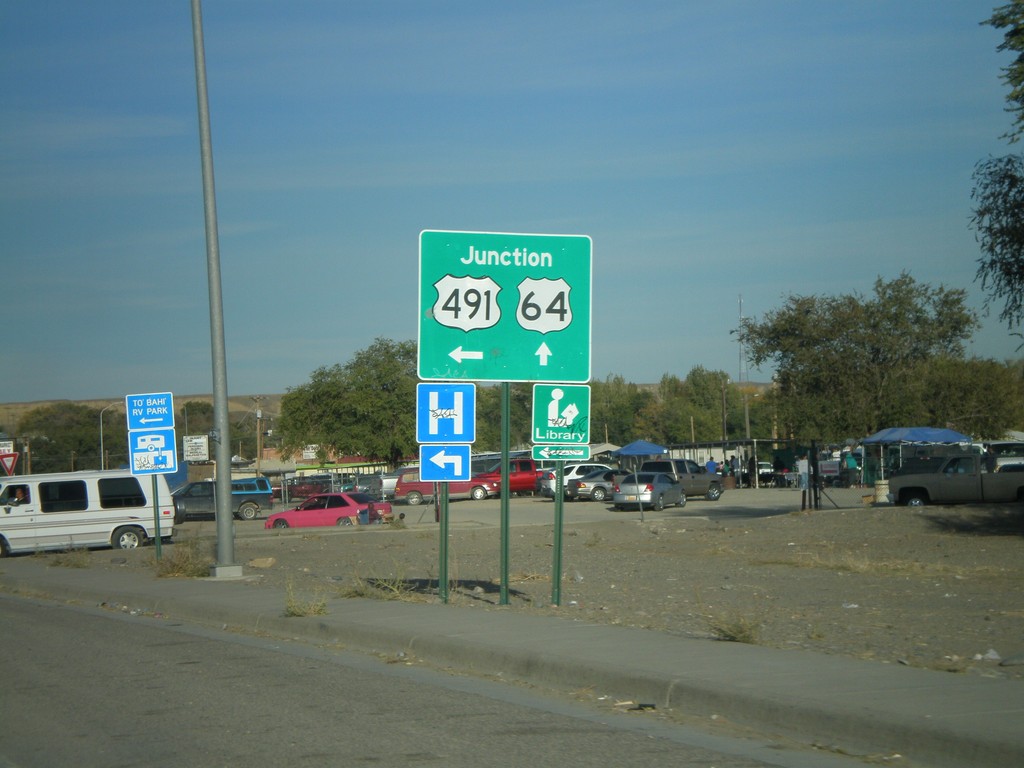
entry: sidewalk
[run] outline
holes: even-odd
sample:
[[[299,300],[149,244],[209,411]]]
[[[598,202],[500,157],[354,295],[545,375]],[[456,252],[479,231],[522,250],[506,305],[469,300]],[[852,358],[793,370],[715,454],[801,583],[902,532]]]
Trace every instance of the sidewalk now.
[[[33,557],[15,557],[0,561],[0,591],[92,605],[107,604],[209,625],[321,643],[336,643],[350,649],[397,657],[401,652],[435,666],[517,680],[568,691],[589,688],[617,699],[628,699],[699,716],[717,715],[767,734],[778,734],[803,743],[824,745],[849,754],[901,755],[915,766],[986,766],[1014,768],[1024,764],[1024,685],[1017,681],[952,674],[802,652],[679,637],[648,631],[518,614],[500,609],[484,610],[446,605],[345,599],[331,600],[326,615],[291,619],[283,615],[287,597],[283,590],[254,586],[245,580],[159,579],[146,573],[52,567]]]

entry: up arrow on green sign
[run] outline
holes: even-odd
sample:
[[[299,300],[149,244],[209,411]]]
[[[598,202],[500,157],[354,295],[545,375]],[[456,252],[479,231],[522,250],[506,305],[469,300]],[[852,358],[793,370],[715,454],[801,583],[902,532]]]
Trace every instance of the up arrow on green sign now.
[[[426,380],[545,381],[588,382],[591,364],[592,242],[588,236],[435,231],[427,230],[420,233],[420,278],[418,360],[419,377]]]
[[[535,384],[533,391],[533,423],[531,437],[532,442],[539,444],[578,445],[589,444],[590,399],[591,390],[589,385]]]

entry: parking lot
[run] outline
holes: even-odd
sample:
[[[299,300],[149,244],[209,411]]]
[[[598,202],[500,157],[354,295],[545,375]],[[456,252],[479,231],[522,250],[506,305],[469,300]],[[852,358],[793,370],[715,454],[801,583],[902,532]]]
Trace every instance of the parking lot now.
[[[783,488],[737,489],[728,491],[717,501],[708,501],[702,498],[689,498],[685,507],[670,507],[660,511],[645,507],[642,512],[644,521],[702,518],[728,520],[752,519],[787,514],[801,509],[804,497],[799,489]],[[486,528],[500,526],[500,499],[462,500],[449,502],[449,524],[451,528]],[[608,502],[566,501],[563,506],[564,524],[590,523],[640,519],[641,509],[615,510]],[[539,496],[515,496],[510,499],[510,526],[552,525],[554,521],[555,505],[553,498]],[[821,509],[866,507],[864,497],[874,494],[871,488],[827,489],[820,498]],[[436,527],[435,506],[431,503],[413,506],[394,502],[394,512],[406,514],[403,523],[407,528],[428,529]],[[264,535],[263,520],[267,514],[289,508],[277,502],[271,511],[262,510],[260,517],[253,521],[235,521],[236,536]],[[183,533],[203,531],[212,534],[213,521],[192,521],[176,527]]]

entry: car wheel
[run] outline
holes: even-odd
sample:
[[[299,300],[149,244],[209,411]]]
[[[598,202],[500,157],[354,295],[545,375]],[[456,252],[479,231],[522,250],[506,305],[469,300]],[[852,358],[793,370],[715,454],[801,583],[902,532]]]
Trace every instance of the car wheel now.
[[[656,500],[655,505],[655,509],[659,511],[663,510],[665,506],[664,501],[664,495],[659,495]]]
[[[710,501],[717,501],[721,497],[722,493],[722,489],[720,485],[716,484],[712,484],[708,489],[706,493],[706,499]]]
[[[601,502],[605,500],[607,495],[606,490],[600,487],[595,487],[591,493],[591,499],[597,502]]]
[[[335,524],[340,527],[345,526],[352,526],[353,522],[352,518],[348,516],[338,517],[338,519]]]
[[[186,519],[184,513],[176,513],[174,517],[174,525],[180,525],[184,523]]]
[[[487,498],[487,492],[485,488],[479,486],[472,488],[471,495],[472,499],[477,500],[483,500]]]
[[[677,505],[681,507],[685,507],[687,502],[687,498],[685,493],[681,493],[677,501]]]
[[[126,526],[115,530],[111,542],[113,547],[127,550],[130,549],[135,549],[143,545],[145,539],[145,535],[141,528]]]
[[[907,506],[916,507],[922,507],[927,505],[927,499],[923,493],[916,492],[908,495],[905,502]]]
[[[238,513],[237,513],[240,519],[247,520],[252,520],[257,517],[259,510],[259,506],[251,502],[246,502],[239,506]]]
[[[287,521],[283,519],[276,519],[273,524],[272,527],[276,529],[285,529],[290,527]]]
[[[423,497],[421,493],[416,491],[414,491],[407,494],[406,499],[406,504],[413,506],[421,504],[423,501]]]

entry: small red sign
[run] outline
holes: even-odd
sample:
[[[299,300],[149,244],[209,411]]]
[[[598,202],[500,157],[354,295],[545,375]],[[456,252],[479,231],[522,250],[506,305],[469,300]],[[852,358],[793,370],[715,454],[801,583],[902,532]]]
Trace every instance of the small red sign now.
[[[15,453],[2,453],[0,456],[0,463],[8,476],[14,475],[14,470],[19,454]]]

